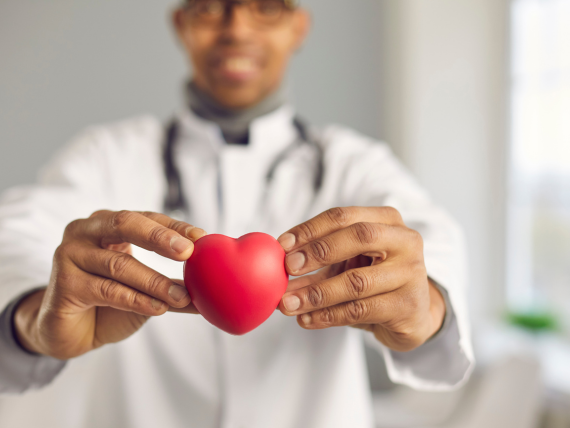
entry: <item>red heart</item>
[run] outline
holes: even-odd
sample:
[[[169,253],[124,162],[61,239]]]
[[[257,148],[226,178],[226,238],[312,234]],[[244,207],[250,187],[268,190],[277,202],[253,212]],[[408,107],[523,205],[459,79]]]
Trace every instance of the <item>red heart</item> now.
[[[238,239],[216,234],[209,235],[197,240],[193,254],[184,265],[184,280],[193,303],[207,321],[232,335],[242,335],[256,328],[268,319],[275,310],[288,285],[288,275],[285,269],[285,252],[279,243],[271,236],[263,233],[250,233]]]

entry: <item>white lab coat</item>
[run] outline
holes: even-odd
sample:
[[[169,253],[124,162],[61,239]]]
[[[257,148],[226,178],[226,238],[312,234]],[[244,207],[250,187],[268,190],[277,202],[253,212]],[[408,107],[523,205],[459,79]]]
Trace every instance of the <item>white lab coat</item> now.
[[[276,311],[264,325],[239,338],[219,331],[199,316],[170,313],[150,320],[139,332],[119,344],[109,345],[71,361],[48,387],[19,396],[0,397],[0,426],[76,428],[89,427],[152,427],[297,428],[374,427],[373,413],[363,349],[363,337],[384,354],[391,379],[421,389],[441,390],[459,385],[470,373],[473,360],[464,301],[465,262],[461,232],[446,213],[435,206],[385,145],[336,125],[322,130],[319,140],[324,149],[325,178],[319,195],[313,194],[310,150],[302,147],[281,163],[267,192],[265,175],[273,159],[298,136],[292,124],[293,109],[286,106],[252,123],[250,146],[225,145],[219,129],[184,109],[179,115],[181,130],[175,157],[182,176],[182,184],[191,207],[191,222],[211,233],[221,233],[236,237],[257,230],[277,236],[291,227],[333,206],[392,206],[400,210],[407,225],[421,232],[425,241],[425,258],[429,275],[448,291],[454,316],[450,324],[436,338],[411,353],[395,353],[383,347],[369,333],[345,327],[314,331],[302,330],[295,320]],[[66,224],[100,209],[161,211],[166,187],[162,162],[163,123],[152,117],[142,117],[103,127],[92,127],[63,150],[43,172],[38,185],[7,191],[0,206],[0,309],[24,290],[48,283],[53,252],[59,244]],[[135,247],[135,257],[170,277],[182,278],[182,265]],[[217,186],[218,172],[221,176],[223,212],[219,210]]]

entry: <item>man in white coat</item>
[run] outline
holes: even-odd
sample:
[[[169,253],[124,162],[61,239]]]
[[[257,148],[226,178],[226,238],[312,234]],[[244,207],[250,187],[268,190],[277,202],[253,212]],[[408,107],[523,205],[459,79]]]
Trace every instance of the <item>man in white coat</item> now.
[[[364,340],[383,354],[391,380],[420,389],[443,390],[459,386],[472,371],[473,361],[464,301],[465,263],[461,233],[452,219],[436,206],[393,156],[387,146],[341,127],[310,130],[297,119],[292,108],[283,100],[281,85],[290,57],[302,43],[311,24],[307,12],[290,0],[189,0],[174,12],[172,22],[193,66],[193,77],[187,89],[188,102],[167,130],[156,118],[146,116],[88,129],[46,166],[37,186],[13,189],[3,196],[0,211],[0,392],[26,395],[0,398],[0,426],[77,428],[82,427],[374,427],[372,406],[363,351]],[[274,235],[286,251],[286,267],[292,278],[277,311],[261,326],[245,336],[231,336],[213,327],[199,315],[180,279],[183,264],[206,231],[237,237],[254,230]]]

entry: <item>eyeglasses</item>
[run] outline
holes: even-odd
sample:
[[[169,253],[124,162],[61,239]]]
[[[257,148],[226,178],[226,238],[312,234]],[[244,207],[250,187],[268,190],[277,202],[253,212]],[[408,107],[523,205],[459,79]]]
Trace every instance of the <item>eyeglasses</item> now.
[[[224,21],[231,12],[233,6],[244,5],[249,13],[253,21],[259,24],[263,24],[268,25],[276,23],[289,11],[295,9],[296,5],[296,0],[188,0],[186,3],[186,9],[196,24],[217,25]]]

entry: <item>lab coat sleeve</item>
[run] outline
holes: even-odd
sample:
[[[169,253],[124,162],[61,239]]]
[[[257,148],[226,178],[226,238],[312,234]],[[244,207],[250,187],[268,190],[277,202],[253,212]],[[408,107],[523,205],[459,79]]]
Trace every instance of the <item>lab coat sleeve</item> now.
[[[47,286],[50,279],[53,255],[62,238],[66,225],[75,219],[88,217],[94,211],[108,207],[109,199],[105,190],[107,186],[105,152],[104,147],[106,143],[99,133],[90,131],[82,135],[65,148],[41,173],[38,184],[7,190],[0,199],[0,308],[2,327],[0,331],[0,393],[17,393],[46,385],[61,371],[65,363],[48,357],[26,353],[14,340],[12,328],[12,316],[15,306],[22,295],[38,287]]]
[[[474,362],[465,297],[467,277],[465,244],[462,231],[456,222],[442,209],[434,204],[426,193],[396,158],[386,144],[368,139],[352,131],[339,128],[331,128],[325,136],[325,140],[329,140],[328,161],[339,169],[338,174],[343,179],[337,186],[341,205],[371,206],[392,206],[400,212],[407,226],[419,232],[424,239],[424,256],[428,275],[439,287],[446,301],[446,316],[444,324],[440,331],[423,345],[412,351],[403,353],[390,350],[373,338],[372,333],[367,333],[367,342],[381,352],[385,359],[388,373],[392,381],[423,390],[447,390],[461,386],[468,378],[474,366]]]
[[[31,292],[27,292],[12,301],[4,310],[0,315],[0,394],[5,393],[21,393],[28,389],[40,387],[45,385],[55,378],[60,371],[61,371],[67,362],[44,356],[32,354],[24,351],[16,341],[13,332],[13,314],[18,303]]]

